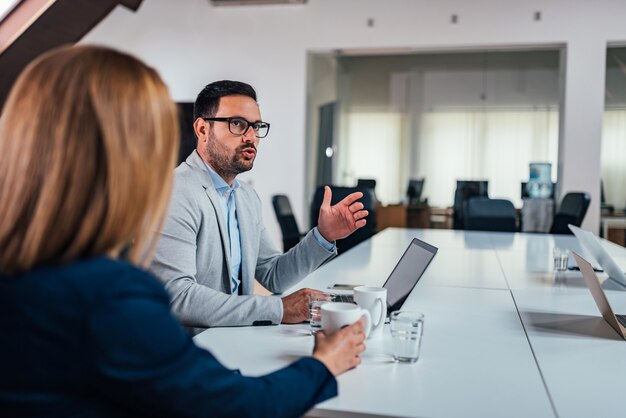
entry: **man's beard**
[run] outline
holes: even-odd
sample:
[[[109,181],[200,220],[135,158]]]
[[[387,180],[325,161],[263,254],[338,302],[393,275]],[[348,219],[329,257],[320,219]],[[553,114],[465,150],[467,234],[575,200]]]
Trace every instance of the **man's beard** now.
[[[255,145],[251,143],[245,143],[239,146],[233,156],[229,156],[229,150],[222,144],[218,141],[214,134],[211,133],[205,148],[205,153],[209,158],[209,162],[215,171],[223,178],[233,178],[243,172],[251,170],[253,166],[254,158],[246,160],[243,156],[243,151],[247,149],[252,149],[256,151]]]

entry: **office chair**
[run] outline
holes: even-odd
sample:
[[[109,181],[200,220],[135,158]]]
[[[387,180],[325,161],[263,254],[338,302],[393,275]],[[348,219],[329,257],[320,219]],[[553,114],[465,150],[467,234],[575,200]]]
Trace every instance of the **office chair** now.
[[[467,200],[472,197],[488,197],[488,180],[481,180],[477,181],[473,180],[469,181],[457,180],[457,184],[455,192],[453,211],[453,229],[464,229],[464,219],[465,205]]]
[[[466,230],[484,231],[517,232],[516,219],[516,211],[514,205],[509,200],[501,199],[492,199],[485,197],[472,197],[466,201],[464,218]]]
[[[368,188],[374,190],[375,190],[376,186],[376,180],[374,179],[366,179],[361,178],[357,179],[357,188]]]
[[[424,183],[425,179],[421,178],[422,179],[409,179],[408,187],[406,192],[408,204],[418,204],[422,202],[421,197],[423,190]]]
[[[568,224],[572,224],[579,227],[583,221],[591,201],[591,198],[589,194],[585,192],[570,192],[565,195],[554,217],[553,223],[549,233],[554,234],[572,234],[568,227]]]
[[[281,229],[283,245],[283,251],[286,252],[297,244],[303,236],[300,232],[288,198],[286,195],[274,195],[272,198],[272,203],[279,225]]]
[[[376,228],[376,201],[372,188],[347,187],[331,186],[332,194],[331,205],[335,204],[354,192],[359,191],[363,193],[363,197],[359,200],[363,203],[365,209],[369,212],[366,218],[366,225],[358,229],[349,236],[336,242],[338,254],[342,254],[358,244],[374,235]],[[317,226],[319,211],[324,195],[324,186],[319,186],[316,190],[314,194],[311,206],[311,228]]]
[[[378,205],[380,203],[376,195],[376,180],[374,179],[367,179],[359,178],[361,179],[357,179],[357,186],[355,186],[359,189],[370,189],[372,192],[374,199],[374,206]]]
[[[176,104],[178,108],[179,130],[180,134],[179,151],[177,165],[186,160],[187,157],[196,149],[197,141],[193,127],[193,110],[194,102],[181,102]]]

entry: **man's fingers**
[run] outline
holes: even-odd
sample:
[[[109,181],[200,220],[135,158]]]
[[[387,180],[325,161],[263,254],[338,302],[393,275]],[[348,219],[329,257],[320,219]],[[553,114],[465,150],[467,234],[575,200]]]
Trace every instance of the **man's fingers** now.
[[[308,289],[302,289],[307,291],[303,292],[305,298],[313,297],[316,300],[324,300],[329,301],[332,299],[331,295],[322,291],[313,289]]]
[[[340,202],[338,203],[348,206],[352,205],[354,202],[363,197],[363,193],[361,192],[354,192],[346,197]]]
[[[322,207],[330,207],[332,197],[332,193],[330,188],[329,186],[325,186],[324,191],[324,195],[322,205]]]
[[[356,202],[349,206],[349,208],[350,212],[355,213],[365,208],[362,202]]]
[[[353,216],[354,219],[357,220],[367,217],[369,213],[367,210],[361,210],[359,211],[354,213]]]

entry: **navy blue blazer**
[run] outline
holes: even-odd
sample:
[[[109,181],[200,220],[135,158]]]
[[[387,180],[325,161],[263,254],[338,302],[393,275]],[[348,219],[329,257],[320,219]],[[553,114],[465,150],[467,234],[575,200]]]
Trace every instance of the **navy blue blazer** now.
[[[294,417],[302,415],[315,404],[336,395],[337,382],[322,363],[312,358],[304,358],[283,369],[259,378],[244,377],[236,370],[225,369],[210,353],[195,346],[191,338],[170,313],[168,296],[160,284],[149,274],[125,263],[102,257],[81,261],[65,266],[44,267],[13,277],[0,276],[0,416],[116,416]]]

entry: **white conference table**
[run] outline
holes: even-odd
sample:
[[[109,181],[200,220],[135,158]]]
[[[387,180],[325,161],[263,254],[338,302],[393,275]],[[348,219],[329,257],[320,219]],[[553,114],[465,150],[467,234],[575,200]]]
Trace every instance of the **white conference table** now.
[[[425,328],[420,359],[416,364],[400,364],[392,362],[389,331],[385,330],[381,338],[368,340],[361,366],[338,377],[340,395],[318,405],[306,415],[322,417],[390,416],[395,417],[624,417],[621,393],[626,386],[626,343],[603,321],[579,272],[552,273],[552,253],[554,245],[582,252],[574,237],[539,234],[520,234],[389,228],[317,270],[291,290],[303,287],[325,289],[335,283],[382,285],[414,236],[440,248],[438,253],[403,307],[425,313]],[[240,369],[246,375],[261,375],[285,366],[296,359],[311,353],[313,342],[306,324],[263,327],[212,328],[194,337],[197,344],[210,350],[228,367]],[[609,290],[608,294],[616,311],[626,313],[626,292]],[[604,244],[622,267],[626,267],[626,250],[609,243]]]

